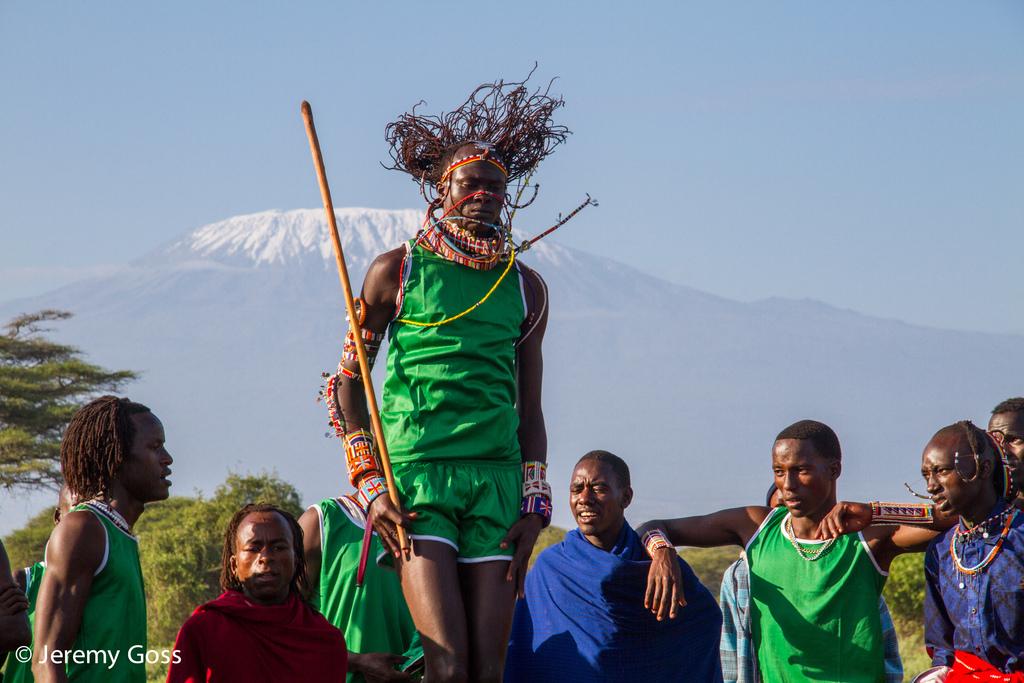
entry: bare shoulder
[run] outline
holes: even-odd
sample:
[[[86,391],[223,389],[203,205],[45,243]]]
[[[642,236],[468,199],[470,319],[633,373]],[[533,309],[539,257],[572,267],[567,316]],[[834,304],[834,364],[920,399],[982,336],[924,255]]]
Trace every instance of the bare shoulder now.
[[[77,568],[93,570],[98,567],[106,551],[106,533],[100,521],[90,512],[83,510],[76,510],[66,514],[51,534],[47,547],[47,572],[57,567],[67,568],[74,564]]]
[[[546,283],[537,271],[518,260],[519,271],[523,282],[523,293],[527,311],[527,316],[523,323],[520,343],[528,337],[533,336],[539,338],[543,337],[548,317],[549,304],[548,289]],[[539,334],[533,335],[534,331]]]
[[[405,256],[407,252],[407,246],[403,245],[378,255],[372,262],[367,273],[371,273],[383,270],[389,272],[393,271],[400,266],[402,260]]]
[[[299,524],[303,532],[304,541],[307,548],[316,545],[318,546],[320,542],[320,519],[318,510],[316,506],[311,506],[305,510],[299,518]]]
[[[362,297],[368,306],[393,306],[398,290],[401,274],[402,262],[406,252],[406,247],[402,246],[379,255],[373,260],[368,268],[363,284]]]
[[[774,508],[769,508],[765,506],[748,506],[743,509],[749,521],[759,526],[764,523],[764,522],[772,512]]]

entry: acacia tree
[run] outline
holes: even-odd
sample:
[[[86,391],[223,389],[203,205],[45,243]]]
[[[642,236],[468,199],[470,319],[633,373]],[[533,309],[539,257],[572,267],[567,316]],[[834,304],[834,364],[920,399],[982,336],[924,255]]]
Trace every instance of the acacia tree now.
[[[73,315],[65,311],[48,309],[18,316],[7,323],[0,337],[0,486],[7,488],[58,488],[61,482],[59,454],[61,436],[73,413],[83,404],[100,393],[117,391],[124,383],[136,378],[136,374],[127,370],[111,371],[85,361],[76,347],[56,343],[46,338],[47,322],[69,319]]]

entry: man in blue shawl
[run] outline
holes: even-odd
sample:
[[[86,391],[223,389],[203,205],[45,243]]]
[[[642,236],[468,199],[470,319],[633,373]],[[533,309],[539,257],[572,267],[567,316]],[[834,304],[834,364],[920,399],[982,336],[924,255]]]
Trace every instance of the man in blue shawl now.
[[[570,507],[579,528],[570,531],[563,542],[543,551],[525,580],[525,597],[517,602],[504,679],[510,683],[618,682],[632,680],[722,682],[718,645],[723,617],[713,597],[680,558],[684,595],[662,604],[651,604],[646,592],[650,560],[638,535],[624,520],[624,511],[633,498],[628,467],[622,459],[606,451],[591,451],[576,464],[570,487]]]

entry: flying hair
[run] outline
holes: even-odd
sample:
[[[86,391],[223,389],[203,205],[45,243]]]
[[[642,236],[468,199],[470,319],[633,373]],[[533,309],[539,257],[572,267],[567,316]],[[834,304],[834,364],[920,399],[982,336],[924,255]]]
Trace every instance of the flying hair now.
[[[424,102],[419,103],[385,128],[385,137],[390,147],[391,164],[384,167],[408,173],[419,185],[429,184],[436,188],[457,149],[466,144],[477,143],[500,161],[508,171],[507,179],[510,183],[530,174],[570,133],[567,127],[552,123],[553,113],[565,104],[563,99],[549,94],[553,81],[544,89],[537,88],[531,92],[526,85],[536,68],[536,64],[523,81],[506,82],[502,80],[478,86],[460,106],[450,112],[433,115],[420,114],[416,111]]]

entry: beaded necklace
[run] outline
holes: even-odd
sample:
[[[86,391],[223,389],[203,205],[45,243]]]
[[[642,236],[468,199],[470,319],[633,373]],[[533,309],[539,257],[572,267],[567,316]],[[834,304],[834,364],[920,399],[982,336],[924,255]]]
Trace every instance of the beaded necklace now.
[[[811,550],[804,549],[797,539],[793,530],[791,515],[787,515],[784,526],[787,535],[791,544],[804,561],[813,562],[823,556],[833,545],[835,539],[829,539],[818,545],[817,549]]]
[[[421,234],[418,242],[434,253],[447,260],[478,270],[491,270],[505,256],[511,251],[506,249],[506,241],[501,227],[497,226],[497,236],[482,239],[469,231],[451,223],[452,217],[436,222]]]
[[[971,567],[965,566],[956,551],[956,542],[961,533],[955,533],[951,535],[949,551],[957,571],[962,575],[972,576],[983,572],[994,560],[1001,550],[1009,533],[1018,512],[1017,508],[1013,508],[1007,519],[997,542],[981,562]],[[965,587],[961,581],[960,588]]]
[[[120,530],[130,536],[134,536],[129,525],[124,517],[107,503],[99,499],[95,499],[83,503],[101,514],[114,524]]]
[[[1011,515],[1014,508],[1008,506],[1008,508],[992,516],[968,529],[961,529],[959,524],[954,532],[960,544],[972,541],[978,538],[989,538],[990,534],[989,529],[994,526],[998,526],[1004,524],[1007,516]]]

